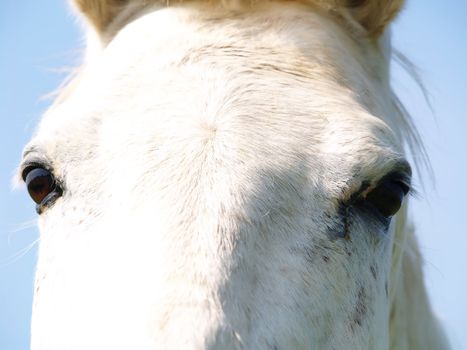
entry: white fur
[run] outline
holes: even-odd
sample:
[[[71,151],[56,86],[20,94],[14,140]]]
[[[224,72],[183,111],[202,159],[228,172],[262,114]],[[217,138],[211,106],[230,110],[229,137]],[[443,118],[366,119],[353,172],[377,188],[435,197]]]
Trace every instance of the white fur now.
[[[352,37],[329,16],[299,4],[266,3],[250,9],[248,14],[195,4],[153,10],[126,25],[106,46],[95,51],[62,98],[45,114],[24,161],[34,157],[50,163],[65,192],[40,218],[41,239],[32,327],[32,350],[97,349],[439,349],[447,347],[426,300],[414,235],[405,225],[405,205],[387,231],[368,216],[353,213],[349,240],[341,238],[343,223],[338,207],[367,180],[373,184],[403,160],[403,124],[388,83],[388,46],[383,50],[370,40]]]

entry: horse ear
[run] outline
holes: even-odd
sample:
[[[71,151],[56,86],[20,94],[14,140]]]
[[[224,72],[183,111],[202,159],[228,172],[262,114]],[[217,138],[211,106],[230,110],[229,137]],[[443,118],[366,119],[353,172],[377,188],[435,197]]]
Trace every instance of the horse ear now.
[[[344,6],[350,11],[351,15],[361,26],[365,28],[371,37],[377,37],[381,35],[389,24],[397,15],[402,8],[406,0],[341,0],[344,2]]]
[[[131,0],[74,0],[74,4],[78,9],[87,19],[90,23],[101,36],[105,33],[117,16],[121,14]]]

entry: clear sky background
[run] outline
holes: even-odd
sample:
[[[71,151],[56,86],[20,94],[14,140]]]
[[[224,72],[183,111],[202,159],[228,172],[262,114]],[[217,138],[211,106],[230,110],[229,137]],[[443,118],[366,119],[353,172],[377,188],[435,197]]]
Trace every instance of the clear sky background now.
[[[467,204],[467,0],[411,0],[393,28],[394,45],[414,62],[419,69],[430,95],[434,112],[430,111],[416,85],[399,67],[394,67],[393,85],[410,111],[424,139],[435,174],[434,182],[425,174],[415,181],[421,195],[412,202],[412,216],[416,226],[425,263],[426,280],[433,306],[445,325],[454,349],[467,349]],[[29,348],[29,327],[33,289],[33,277],[37,252],[37,233],[34,206],[24,189],[12,191],[11,178],[20,159],[22,147],[29,139],[42,113],[52,101],[43,97],[57,88],[66,75],[68,68],[78,65],[83,42],[81,34],[64,0],[1,0],[0,5],[0,350],[25,350]]]

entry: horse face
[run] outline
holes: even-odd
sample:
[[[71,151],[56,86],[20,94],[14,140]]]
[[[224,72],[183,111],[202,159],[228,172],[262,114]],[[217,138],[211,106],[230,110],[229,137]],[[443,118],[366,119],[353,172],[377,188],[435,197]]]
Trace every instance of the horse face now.
[[[410,170],[403,157],[386,76],[387,62],[377,43],[369,39],[357,41],[329,16],[298,5],[266,4],[246,13],[193,6],[163,9],[146,14],[124,27],[82,70],[45,117],[25,153],[22,172],[39,203],[41,239],[33,317],[32,349],[341,349],[388,348],[388,283],[395,215],[409,186]],[[34,175],[31,169],[46,169]]]

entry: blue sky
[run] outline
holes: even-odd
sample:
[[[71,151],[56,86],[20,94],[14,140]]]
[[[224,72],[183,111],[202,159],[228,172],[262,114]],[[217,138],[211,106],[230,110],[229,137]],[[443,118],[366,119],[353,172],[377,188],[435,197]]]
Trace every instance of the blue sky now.
[[[425,260],[426,279],[433,306],[445,325],[454,349],[467,349],[467,231],[464,219],[467,194],[467,138],[467,87],[467,2],[463,0],[436,1],[432,0],[412,0],[394,26],[393,35],[395,46],[418,66],[431,98],[433,113],[427,106],[416,84],[398,67],[394,67],[393,85],[412,114],[425,142],[435,174],[435,181],[431,181],[422,173],[423,181],[415,180],[421,193],[412,203],[412,214]],[[81,35],[64,0],[37,1],[33,0],[2,0],[0,7],[0,154],[0,350],[26,350],[29,346],[29,322],[32,299],[34,266],[37,255],[37,245],[33,244],[38,237],[35,225],[36,216],[33,205],[24,190],[12,191],[11,178],[19,161],[22,147],[28,141],[41,114],[51,101],[42,97],[56,89],[66,75],[67,67],[77,66],[82,45]]]

